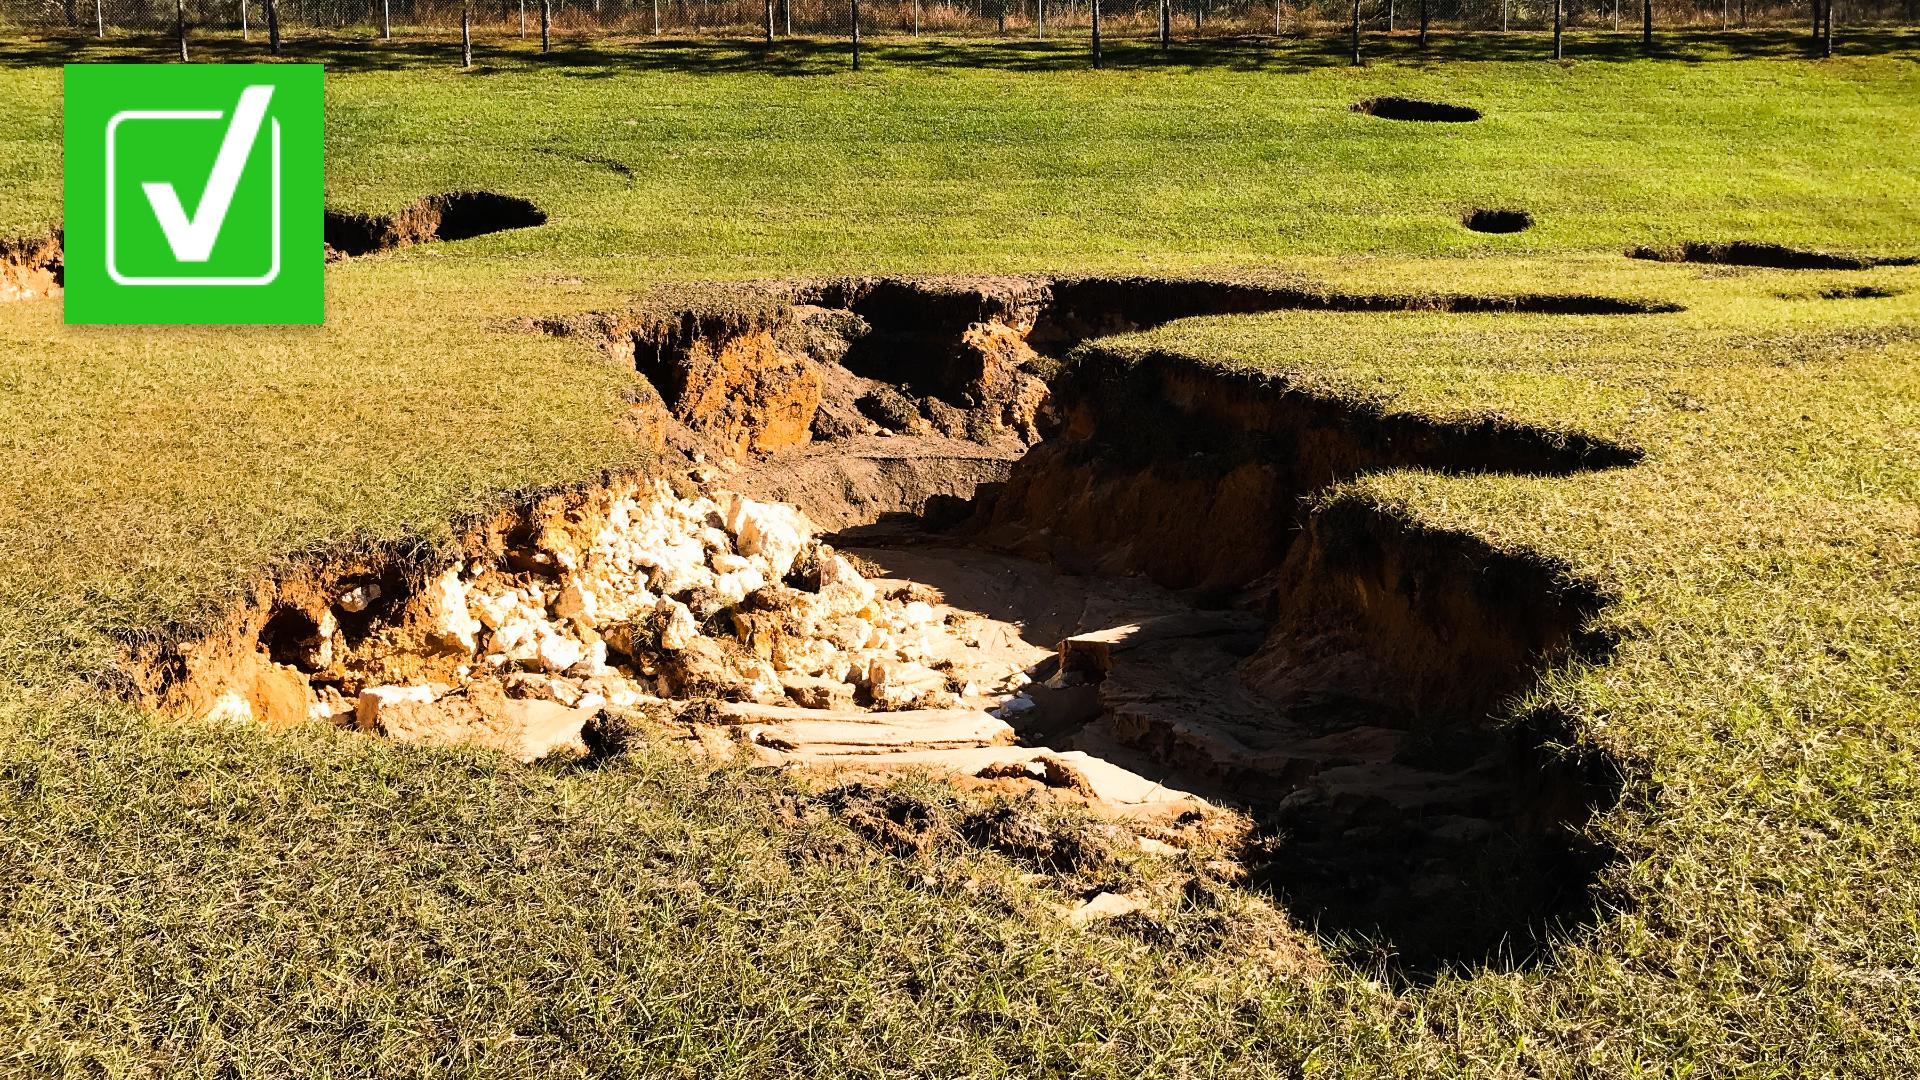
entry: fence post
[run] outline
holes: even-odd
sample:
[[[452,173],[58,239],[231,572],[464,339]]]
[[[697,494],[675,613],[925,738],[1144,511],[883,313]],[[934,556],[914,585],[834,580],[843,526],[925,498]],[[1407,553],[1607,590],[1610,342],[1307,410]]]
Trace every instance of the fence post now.
[[[390,0],[382,0],[381,7],[381,30],[383,40],[391,40]]]
[[[526,0],[519,0],[519,36],[524,40],[527,35]]]
[[[1100,0],[1091,0],[1091,23],[1092,61],[1094,69],[1099,70],[1103,65],[1101,46],[1100,23]]]
[[[1045,10],[1046,0],[1036,0],[1036,26],[1037,36],[1044,38],[1045,34]]]
[[[276,56],[280,55],[281,49],[281,41],[278,14],[278,0],[266,0],[270,54]]]
[[[1387,0],[1386,7],[1386,30],[1390,34],[1395,30],[1395,4],[1394,0]]]
[[[104,0],[95,0],[96,29],[97,37],[103,39],[105,35],[104,12]]]
[[[774,6],[773,0],[765,0],[765,42],[769,47],[774,43],[775,35]]]
[[[1826,0],[1825,26],[1822,51],[1823,57],[1831,58],[1833,54],[1836,0]]]
[[[859,0],[850,0],[851,12],[852,71],[860,71],[860,37],[859,14]]]
[[[541,0],[541,16],[540,20],[541,40],[541,52],[545,54],[551,51],[551,37],[550,33],[552,8],[551,0]]]
[[[1282,33],[1282,22],[1283,0],[1275,0],[1274,7],[1274,35],[1277,39]]]
[[[462,69],[470,69],[472,65],[471,24],[471,0],[466,0],[462,7],[461,33],[462,51]]]
[[[1171,0],[1160,0],[1159,11],[1159,38],[1162,51],[1170,49]]]
[[[661,32],[660,19],[659,0],[652,0],[652,12],[651,19],[653,36],[659,36]]]
[[[1502,7],[1501,30],[1503,34],[1509,32],[1509,20],[1511,0],[1502,0]]]
[[[248,21],[248,12],[249,0],[240,0],[239,4],[240,16],[240,25],[242,32],[243,42],[250,41],[250,33]]]
[[[1351,62],[1352,66],[1361,66],[1363,62],[1362,57],[1361,16],[1361,0],[1353,0],[1352,15],[1352,55]]]
[[[1558,61],[1564,59],[1563,36],[1564,12],[1564,0],[1555,0],[1554,7],[1553,47],[1554,60]]]
[[[1426,48],[1428,44],[1428,36],[1430,13],[1430,0],[1420,0],[1418,42],[1419,47]]]
[[[921,31],[921,4],[920,0],[913,0],[912,9],[912,37],[919,38]]]
[[[176,0],[176,19],[179,50],[179,56],[182,63],[189,62],[187,34],[184,12],[184,0]]]
[[[1643,0],[1643,50],[1651,52],[1653,45],[1653,0]]]

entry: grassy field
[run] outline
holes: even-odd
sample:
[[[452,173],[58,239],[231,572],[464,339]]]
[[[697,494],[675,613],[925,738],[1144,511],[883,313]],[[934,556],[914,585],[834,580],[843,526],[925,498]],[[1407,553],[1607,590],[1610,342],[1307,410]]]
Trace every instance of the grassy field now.
[[[553,63],[489,42],[477,73],[454,71],[444,48],[297,45],[294,58],[329,61],[329,205],[384,210],[427,192],[479,186],[531,197],[554,215],[547,227],[359,260],[331,269],[326,327],[270,331],[66,329],[51,303],[0,304],[0,1066],[16,1074],[675,1075],[1890,1076],[1920,1055],[1920,717],[1915,690],[1920,584],[1920,270],[1734,271],[1629,262],[1627,243],[1749,238],[1885,253],[1920,254],[1920,65],[1898,37],[1888,57],[1805,63],[1771,40],[1676,44],[1691,60],[1600,59],[1562,67],[1455,43],[1354,71],[1320,45],[1158,61],[1144,51],[1094,74],[1068,48],[1014,49],[985,71],[934,62],[939,45],[883,44],[857,76],[824,47],[785,49],[773,74],[750,49],[678,45],[561,52]],[[1188,322],[1108,343],[1270,371],[1320,392],[1433,415],[1497,412],[1643,446],[1643,465],[1568,478],[1369,475],[1331,494],[1555,557],[1617,597],[1604,618],[1623,643],[1610,664],[1556,672],[1537,692],[1630,769],[1628,796],[1597,828],[1616,849],[1599,922],[1524,971],[1462,971],[1417,988],[1393,986],[1328,943],[1317,960],[1288,941],[1250,948],[1259,897],[1194,900],[1175,946],[1064,923],[1060,895],[1001,857],[967,848],[898,860],[803,812],[784,781],[643,751],[598,768],[516,768],[476,753],[416,750],[319,730],[280,735],[154,722],[88,685],[115,655],[110,635],[206,615],[273,558],[347,535],[435,535],[449,515],[511,489],[577,478],[640,454],[617,435],[628,379],[577,343],[512,331],[515,317],[607,306],[692,278],[908,270],[1188,271],[1279,266],[1354,289],[1568,290],[1676,301],[1682,314],[1619,317],[1293,314]],[[149,55],[35,40],[0,48],[0,235],[58,220],[59,60]],[[1372,121],[1346,105],[1385,92],[1475,104],[1489,119],[1455,128]],[[1475,205],[1522,205],[1541,223],[1516,237],[1476,236],[1454,222]],[[1142,863],[1114,872],[1179,879],[1182,867]],[[1864,285],[1891,296],[1825,298]]]

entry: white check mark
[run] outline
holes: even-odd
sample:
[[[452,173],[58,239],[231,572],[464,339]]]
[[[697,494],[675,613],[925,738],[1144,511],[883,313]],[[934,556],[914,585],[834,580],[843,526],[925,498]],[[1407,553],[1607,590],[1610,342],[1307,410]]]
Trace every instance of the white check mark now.
[[[243,88],[193,217],[189,220],[173,183],[144,182],[142,186],[176,260],[186,263],[207,262],[221,231],[246,164],[256,142],[274,86],[254,85]]]

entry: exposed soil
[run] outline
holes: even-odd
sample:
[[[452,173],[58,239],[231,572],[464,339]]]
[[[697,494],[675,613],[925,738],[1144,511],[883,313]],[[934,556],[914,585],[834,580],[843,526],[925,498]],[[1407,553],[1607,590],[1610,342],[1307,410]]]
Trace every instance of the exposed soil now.
[[[1492,420],[1452,423],[1392,413],[1170,355],[1125,358],[1084,340],[1189,315],[1282,309],[1645,312],[1649,306],[1604,297],[1365,296],[1282,283],[1041,278],[861,279],[767,287],[763,302],[696,310],[598,313],[539,322],[539,330],[583,336],[644,377],[636,419],[665,456],[659,471],[551,492],[460,524],[451,548],[374,547],[305,560],[264,581],[222,627],[159,636],[130,651],[142,698],[168,712],[285,724],[320,718],[406,740],[482,742],[528,760],[556,752],[604,753],[635,738],[676,737],[704,750],[858,780],[924,767],[977,790],[1086,806],[1154,845],[1239,835],[1246,869],[1305,923],[1377,940],[1397,970],[1416,975],[1459,962],[1529,963],[1545,927],[1591,917],[1588,890],[1600,858],[1580,830],[1615,797],[1609,764],[1554,752],[1554,718],[1513,715],[1510,704],[1547,666],[1608,651],[1584,629],[1605,600],[1544,561],[1420,527],[1347,499],[1305,512],[1313,493],[1365,471],[1392,468],[1561,474],[1633,464],[1637,450],[1586,436]],[[883,844],[913,844],[869,790],[858,802]],[[1134,912],[1133,900],[1108,895],[1101,912]]]
[[[483,191],[466,191],[424,197],[393,214],[368,215],[326,211],[323,230],[324,242],[331,252],[348,256],[362,256],[417,243],[459,240],[511,229],[526,228],[545,224],[546,213],[527,199]]]
[[[1365,99],[1351,106],[1352,111],[1387,119],[1424,122],[1459,123],[1480,120],[1483,114],[1475,108],[1421,100],[1390,96]]]
[[[62,235],[57,230],[42,236],[34,237],[0,238],[0,302],[17,301],[60,296],[63,288]]]
[[[1912,257],[1871,257],[1804,250],[1771,243],[1744,241],[1725,243],[1687,243],[1674,247],[1658,248],[1640,245],[1625,252],[1630,258],[1653,261],[1695,263],[1780,269],[1857,270],[1881,266],[1898,266],[1913,265],[1920,260]]]
[[[1533,217],[1528,211],[1516,209],[1482,209],[1473,209],[1461,219],[1462,225],[1471,231],[1493,234],[1509,234],[1524,231],[1533,225]]]

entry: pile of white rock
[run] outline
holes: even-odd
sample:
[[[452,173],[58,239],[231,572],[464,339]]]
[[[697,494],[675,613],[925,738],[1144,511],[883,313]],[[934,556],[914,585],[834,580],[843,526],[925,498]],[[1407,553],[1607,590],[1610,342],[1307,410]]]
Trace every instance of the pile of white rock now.
[[[788,505],[756,501],[733,493],[678,495],[663,481],[617,500],[589,538],[550,527],[504,562],[479,559],[450,570],[432,582],[427,604],[432,646],[462,657],[459,679],[500,681],[513,697],[540,697],[573,709],[699,697],[820,709],[900,710],[950,707],[982,699],[977,668],[952,660],[967,650],[959,616],[940,605],[938,595],[912,583],[870,581],[847,559],[819,540],[805,514]],[[392,705],[418,706],[457,688],[368,686],[354,704],[360,727],[390,730],[384,712]],[[992,673],[994,683],[1018,677],[1017,669]]]

